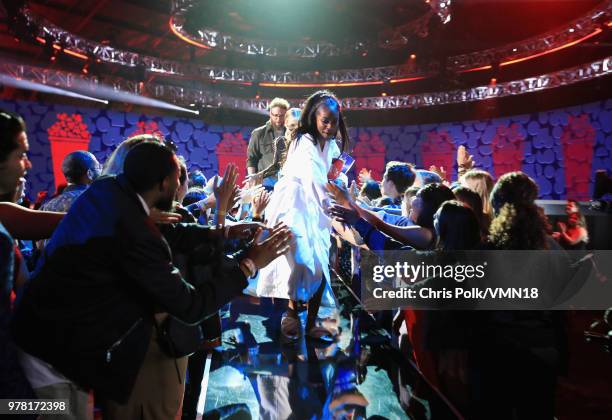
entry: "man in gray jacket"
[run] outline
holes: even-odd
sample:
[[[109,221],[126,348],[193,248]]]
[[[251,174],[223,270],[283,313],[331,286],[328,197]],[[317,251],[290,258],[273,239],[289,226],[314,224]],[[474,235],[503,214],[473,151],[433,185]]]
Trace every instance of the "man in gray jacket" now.
[[[266,124],[253,130],[249,142],[247,154],[247,167],[248,175],[254,174],[266,168],[273,163],[274,153],[274,140],[285,133],[284,123],[285,121],[285,114],[290,106],[287,100],[280,98],[274,98],[269,105],[269,113],[270,119]],[[268,190],[272,189],[277,180],[276,176],[263,179],[263,186]]]

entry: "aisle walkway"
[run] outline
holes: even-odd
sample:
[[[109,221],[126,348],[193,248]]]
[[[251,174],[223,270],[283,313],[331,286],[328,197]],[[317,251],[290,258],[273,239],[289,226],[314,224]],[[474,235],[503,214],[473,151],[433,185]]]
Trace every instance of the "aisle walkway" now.
[[[232,303],[231,309],[223,318],[223,349],[211,353],[210,374],[204,377],[198,409],[198,418],[209,419],[227,418],[236,419],[326,419],[330,418],[375,419],[455,419],[459,418],[441,396],[428,386],[412,363],[401,353],[390,345],[391,340],[385,332],[377,328],[373,318],[360,310],[356,300],[345,285],[337,279],[333,286],[340,303],[339,324],[341,332],[338,342],[328,345],[304,340],[292,345],[281,345],[279,337],[280,318],[284,308],[277,300],[244,298]]]

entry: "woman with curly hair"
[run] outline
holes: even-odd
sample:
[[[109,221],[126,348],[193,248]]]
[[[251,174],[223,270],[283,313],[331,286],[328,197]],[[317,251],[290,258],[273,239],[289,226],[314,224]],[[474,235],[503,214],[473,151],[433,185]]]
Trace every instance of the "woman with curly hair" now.
[[[474,371],[478,385],[471,388],[478,391],[473,397],[472,406],[476,413],[470,418],[481,419],[550,419],[554,417],[556,380],[565,355],[564,348],[565,335],[562,313],[558,311],[517,311],[479,311],[478,332],[473,336],[477,338],[473,359],[475,363]],[[495,215],[490,227],[489,242],[492,249],[499,251],[532,250],[546,250],[555,248],[555,241],[548,236],[549,226],[545,215],[535,202],[539,190],[533,179],[521,172],[512,172],[501,176],[491,192],[491,204]],[[531,275],[542,270],[542,254],[527,254],[521,267],[507,267],[520,275]],[[533,280],[549,281],[537,273]]]
[[[550,227],[542,209],[534,203],[538,195],[538,186],[532,179],[522,172],[511,172],[501,176],[491,193],[491,206],[494,212],[495,216],[490,226],[489,240],[495,249],[516,250],[527,250],[548,249],[550,242],[548,235]]]
[[[322,326],[315,325],[318,311],[324,291],[330,280],[329,259],[331,219],[327,212],[329,204],[326,187],[333,159],[338,157],[347,148],[349,141],[348,133],[338,98],[333,93],[323,90],[315,93],[306,100],[300,119],[295,138],[289,146],[286,161],[282,169],[282,176],[274,188],[265,216],[270,227],[281,221],[291,228],[294,239],[289,252],[273,261],[268,267],[260,270],[257,282],[257,292],[258,296],[289,299],[288,311],[281,320],[281,332],[285,338],[294,340],[302,336],[304,332],[310,337],[332,341],[334,333]],[[307,307],[306,326],[302,325],[298,312]]]

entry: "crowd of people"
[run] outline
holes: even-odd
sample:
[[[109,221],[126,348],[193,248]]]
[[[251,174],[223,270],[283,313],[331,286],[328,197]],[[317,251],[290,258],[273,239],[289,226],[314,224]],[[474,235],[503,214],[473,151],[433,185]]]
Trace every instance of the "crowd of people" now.
[[[147,134],[131,137],[119,144],[102,166],[89,151],[76,151],[66,156],[61,167],[68,185],[48,200],[43,193],[34,204],[24,197],[24,180],[31,167],[25,123],[20,116],[0,110],[0,394],[16,398],[60,398],[69,400],[73,419],[92,418],[91,390],[106,419],[173,419],[181,406],[196,407],[199,380],[189,381],[185,390],[185,377],[201,375],[201,361],[172,339],[173,330],[200,324],[202,349],[218,346],[221,332],[218,310],[249,288],[255,296],[287,299],[288,305],[281,321],[280,339],[290,343],[303,337],[327,343],[337,340],[337,324],[318,315],[321,306],[334,306],[335,301],[330,285],[330,250],[332,242],[348,248],[352,261],[359,261],[360,252],[395,250],[413,251],[578,249],[589,241],[577,202],[568,202],[568,220],[555,233],[537,203],[538,185],[523,172],[506,173],[497,179],[480,168],[462,145],[457,152],[458,179],[449,179],[450,168],[417,169],[411,162],[388,162],[381,181],[363,169],[351,183],[343,172],[332,172],[333,164],[352,144],[338,98],[329,91],[319,91],[310,96],[299,110],[278,97],[270,103],[270,120],[252,133],[246,159],[247,177],[243,186],[237,185],[237,167],[231,164],[209,180],[178,155],[172,142]],[[386,327],[395,332],[405,329],[411,344],[410,354],[425,377],[471,418],[553,418],[556,377],[564,369],[564,329],[562,316],[546,311],[492,311],[472,313],[404,309]],[[359,282],[359,264],[351,264],[346,275]]]

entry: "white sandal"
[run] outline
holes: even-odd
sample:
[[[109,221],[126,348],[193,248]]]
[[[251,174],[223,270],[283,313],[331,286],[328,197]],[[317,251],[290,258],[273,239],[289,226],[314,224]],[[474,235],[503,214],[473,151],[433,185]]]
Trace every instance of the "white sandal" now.
[[[290,316],[286,313],[284,313],[281,320],[281,333],[284,338],[290,341],[295,341],[302,337],[302,326],[299,317]]]

